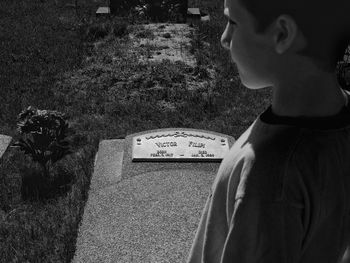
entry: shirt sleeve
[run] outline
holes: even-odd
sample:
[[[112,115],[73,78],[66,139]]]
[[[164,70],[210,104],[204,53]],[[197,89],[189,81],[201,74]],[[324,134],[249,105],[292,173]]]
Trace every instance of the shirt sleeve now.
[[[210,193],[208,197],[202,213],[198,228],[191,248],[189,256],[186,262],[191,263],[201,263],[202,261],[203,245],[204,241],[203,239],[206,226],[206,222],[212,194]]]
[[[302,209],[282,202],[271,202],[267,203],[256,198],[251,198],[243,197],[236,200],[234,206],[234,211],[229,226],[229,230],[222,254],[221,263],[266,263],[276,262],[283,263],[290,263],[299,262],[301,251],[303,231],[301,216]]]

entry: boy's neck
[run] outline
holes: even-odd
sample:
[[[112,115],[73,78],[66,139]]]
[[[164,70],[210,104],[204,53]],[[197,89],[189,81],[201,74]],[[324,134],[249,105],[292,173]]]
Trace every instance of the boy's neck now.
[[[308,74],[298,78],[290,79],[286,76],[283,81],[273,87],[272,112],[280,116],[301,117],[301,116],[308,117],[323,117],[335,115],[340,112],[346,101],[343,93],[337,81],[336,74],[332,73],[319,72],[319,73]]]

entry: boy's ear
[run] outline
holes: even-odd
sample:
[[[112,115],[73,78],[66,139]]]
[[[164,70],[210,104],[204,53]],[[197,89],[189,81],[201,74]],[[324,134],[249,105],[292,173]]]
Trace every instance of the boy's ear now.
[[[281,54],[285,53],[288,50],[293,47],[294,47],[298,49],[301,47],[298,45],[304,45],[301,41],[303,37],[295,21],[291,16],[287,15],[281,15],[276,19],[274,24],[275,28],[274,33],[274,41],[275,49],[276,53]]]

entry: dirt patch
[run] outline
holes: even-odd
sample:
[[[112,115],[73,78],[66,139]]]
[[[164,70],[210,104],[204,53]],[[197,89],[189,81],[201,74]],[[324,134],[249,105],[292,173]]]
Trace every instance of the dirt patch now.
[[[164,59],[168,59],[173,62],[178,61],[182,61],[191,67],[195,67],[195,57],[190,52],[190,35],[194,33],[194,29],[185,24],[148,24],[142,26],[137,33],[130,34],[130,37],[133,41],[133,47],[147,48],[151,51],[147,54],[143,55],[139,57],[140,62],[149,61],[161,61]]]
[[[158,24],[148,24],[140,26],[134,30],[130,35],[130,39],[132,43],[132,47],[134,50],[138,50],[139,55],[138,59],[140,63],[146,63],[151,61],[156,62],[160,62],[165,59],[169,60],[173,62],[179,61],[183,62],[188,66],[192,68],[196,68],[196,59],[193,52],[191,52],[191,40],[195,34],[195,29],[186,24],[156,23]],[[201,86],[203,81],[196,79],[187,78],[187,81],[193,86]],[[215,75],[215,72],[212,66],[208,65],[207,72],[208,70],[209,79],[214,79]],[[205,46],[210,44],[203,42]]]
[[[185,24],[148,24],[146,25],[130,25],[128,37],[117,38],[112,35],[91,44],[92,52],[86,59],[82,69],[66,75],[65,80],[60,81],[57,96],[62,102],[72,106],[78,101],[90,100],[89,105],[82,105],[81,111],[92,112],[91,107],[96,112],[108,112],[116,108],[123,112],[130,100],[135,105],[147,105],[147,101],[155,101],[151,107],[157,106],[163,112],[176,112],[194,103],[210,104],[217,95],[215,90],[216,74],[216,65],[210,61],[204,64],[197,63],[191,41],[195,30]],[[208,44],[203,41],[200,52],[206,57],[207,52],[203,52]]]

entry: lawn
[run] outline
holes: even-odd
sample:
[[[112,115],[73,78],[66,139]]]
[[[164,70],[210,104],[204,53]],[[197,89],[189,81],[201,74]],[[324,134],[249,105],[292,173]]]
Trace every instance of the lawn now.
[[[65,1],[20,0],[16,1],[3,0],[0,4],[0,106],[0,133],[13,136],[16,141],[19,137],[16,128],[17,116],[21,111],[31,105],[40,109],[56,110],[65,113],[70,125],[70,140],[74,152],[53,166],[52,177],[61,180],[58,191],[48,197],[40,199],[24,195],[24,190],[41,183],[36,180],[37,168],[28,157],[15,148],[10,148],[0,164],[0,262],[70,262],[74,254],[77,231],[87,197],[95,153],[100,139],[121,138],[132,133],[150,129],[180,127],[206,129],[231,135],[237,138],[270,102],[270,90],[250,91],[241,85],[235,67],[219,42],[225,23],[222,1],[202,1],[199,7],[211,15],[210,23],[194,25],[196,33],[192,36],[191,49],[196,58],[196,67],[190,67],[181,62],[172,61],[137,63],[140,54],[158,51],[149,46],[130,52],[131,40],[129,36],[132,32],[140,37],[152,37],[152,32],[145,32],[137,17],[97,20],[94,15],[98,3],[80,0],[78,12],[65,6]],[[215,69],[215,77],[208,80],[207,67]],[[194,89],[188,80],[207,83]]]

